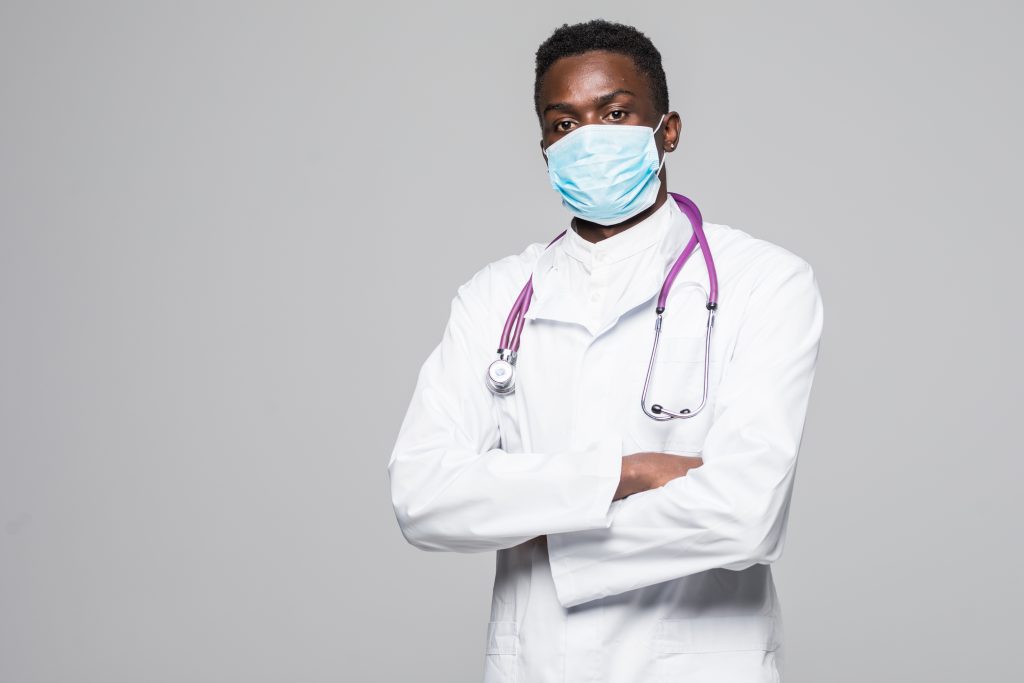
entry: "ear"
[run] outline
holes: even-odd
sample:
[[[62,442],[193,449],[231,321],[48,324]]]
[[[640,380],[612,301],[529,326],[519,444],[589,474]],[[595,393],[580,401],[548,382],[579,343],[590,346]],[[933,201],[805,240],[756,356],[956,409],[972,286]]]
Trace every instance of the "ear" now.
[[[544,146],[544,142],[543,137],[539,142],[539,146],[541,151],[542,157],[544,161],[546,168],[548,164],[548,160],[544,152],[545,147]]]
[[[681,119],[678,112],[672,111],[667,114],[664,125],[663,149],[665,153],[669,153],[675,150],[680,143],[682,126]]]

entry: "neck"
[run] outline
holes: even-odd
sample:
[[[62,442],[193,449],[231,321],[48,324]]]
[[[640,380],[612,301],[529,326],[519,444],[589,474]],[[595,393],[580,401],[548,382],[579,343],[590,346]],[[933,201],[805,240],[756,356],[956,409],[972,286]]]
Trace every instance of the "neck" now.
[[[579,236],[591,243],[596,243],[620,233],[643,221],[650,216],[662,206],[668,198],[666,174],[664,168],[660,176],[661,181],[655,202],[651,206],[632,217],[620,223],[606,226],[576,217],[572,219],[571,226]]]

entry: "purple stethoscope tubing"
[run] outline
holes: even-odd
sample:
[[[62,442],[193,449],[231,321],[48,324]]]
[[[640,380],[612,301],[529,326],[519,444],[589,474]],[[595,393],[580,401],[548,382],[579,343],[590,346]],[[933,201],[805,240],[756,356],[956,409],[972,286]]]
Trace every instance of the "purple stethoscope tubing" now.
[[[680,194],[669,192],[693,226],[693,235],[669,272],[660,292],[656,309],[655,334],[650,359],[641,397],[641,408],[648,417],[660,421],[678,418],[691,418],[701,412],[706,405],[709,391],[710,349],[711,338],[717,306],[718,290],[717,271],[704,233],[702,216],[698,208],[692,201]],[[705,339],[702,398],[697,408],[672,411],[657,403],[648,408],[646,398],[655,363],[663,318],[669,291],[676,277],[699,243],[704,258],[709,278],[709,293],[706,307],[708,311]]]
[[[656,420],[693,417],[705,406],[708,390],[710,341],[718,295],[717,271],[704,233],[702,216],[697,206],[688,198],[678,193],[668,192],[691,223],[694,233],[668,273],[659,294],[656,311],[655,338],[641,400],[641,404],[645,414]],[[666,309],[667,299],[675,279],[699,244],[709,276],[708,317],[705,346],[704,389],[702,401],[697,408],[673,412],[657,404],[648,409],[646,403],[646,396],[656,356],[663,314]],[[514,367],[527,312],[533,297],[532,274],[517,297],[504,325],[499,341],[498,358],[488,369],[488,384],[496,395],[506,395],[514,391]],[[567,229],[554,238],[545,248],[549,247],[567,234]]]
[[[718,283],[717,278],[717,273],[711,252],[704,233],[702,216],[697,206],[689,199],[681,194],[669,192],[676,202],[680,209],[689,219],[693,228],[693,235],[669,272],[663,285],[658,299],[657,310],[659,314],[664,311],[670,289],[676,277],[689,258],[695,248],[699,243],[705,262],[709,277],[709,286],[708,309],[717,308]]]

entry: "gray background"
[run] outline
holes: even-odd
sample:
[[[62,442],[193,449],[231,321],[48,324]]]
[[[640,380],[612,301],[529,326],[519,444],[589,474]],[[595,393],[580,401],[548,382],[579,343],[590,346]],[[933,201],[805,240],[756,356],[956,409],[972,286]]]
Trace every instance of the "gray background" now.
[[[673,107],[684,119],[682,147],[667,160],[671,188],[695,198],[708,218],[783,245],[813,264],[824,296],[826,323],[784,557],[775,568],[787,626],[789,682],[1005,680],[1019,670],[1021,583],[1020,317],[1021,11],[1009,3],[632,3],[408,4],[162,2],[33,3],[3,0],[0,11],[0,681],[478,681],[495,556],[423,553],[403,542],[387,497],[386,463],[420,365],[441,335],[455,288],[486,263],[553,236],[568,223],[544,172],[532,102],[534,50],[558,24],[603,16],[639,26],[663,52]]]

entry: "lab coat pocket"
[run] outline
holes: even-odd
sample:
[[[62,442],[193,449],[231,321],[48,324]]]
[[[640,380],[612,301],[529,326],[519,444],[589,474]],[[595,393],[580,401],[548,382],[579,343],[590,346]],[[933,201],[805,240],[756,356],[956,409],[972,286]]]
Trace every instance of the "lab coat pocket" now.
[[[741,681],[752,683],[778,683],[779,676],[776,661],[776,652],[781,644],[781,630],[777,617],[770,615],[740,615],[734,616],[678,618],[661,619],[656,624],[653,642],[655,665],[655,682],[684,681],[695,683],[719,683],[723,681]]]
[[[519,642],[518,621],[492,621],[488,623],[485,662],[484,683],[516,683],[518,674],[518,658]]]
[[[670,410],[679,411],[685,409],[696,410],[700,404],[704,388],[704,367],[705,337],[675,336],[663,338],[660,343],[647,394],[647,405],[659,404]],[[626,424],[626,454],[646,451],[701,455],[706,435],[711,426],[717,385],[722,365],[712,345],[708,376],[708,399],[703,408],[692,417],[666,420],[654,420],[639,410],[631,414]]]
[[[704,334],[697,336],[664,336],[659,340],[658,353],[658,361],[665,363],[680,362],[686,362],[690,363],[697,362],[703,363],[706,338]],[[712,361],[716,360],[714,344],[712,344],[712,352],[711,357]]]

